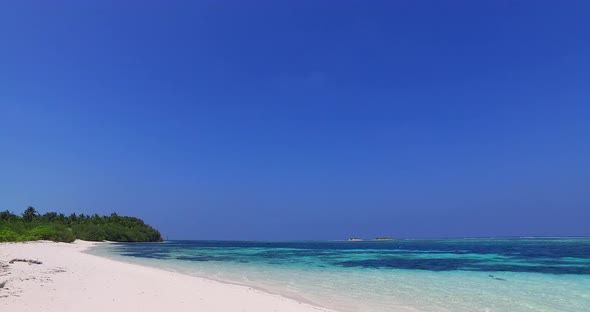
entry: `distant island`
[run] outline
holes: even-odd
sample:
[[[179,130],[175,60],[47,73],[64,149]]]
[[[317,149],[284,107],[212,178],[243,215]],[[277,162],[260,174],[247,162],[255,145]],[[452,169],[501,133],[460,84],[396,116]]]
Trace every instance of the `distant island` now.
[[[389,241],[394,240],[394,238],[388,237],[379,237],[372,239],[366,239],[354,237],[350,238],[348,238],[347,241]]]
[[[8,211],[0,212],[0,242],[11,242],[45,240],[60,242],[72,242],[77,239],[92,241],[139,242],[159,242],[163,240],[159,231],[148,225],[142,220],[134,217],[122,216],[113,213],[109,216],[89,215],[81,214],[77,215],[74,213],[67,216],[61,213],[49,212],[41,215],[32,207],[28,207],[21,216]]]

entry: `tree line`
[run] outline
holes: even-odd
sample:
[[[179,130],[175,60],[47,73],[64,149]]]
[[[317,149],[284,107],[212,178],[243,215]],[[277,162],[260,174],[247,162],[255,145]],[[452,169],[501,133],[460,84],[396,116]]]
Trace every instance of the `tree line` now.
[[[77,214],[73,213],[67,216],[62,213],[50,212],[41,215],[32,207],[28,207],[20,216],[9,211],[0,211],[0,242],[11,242],[41,240],[49,240],[59,242],[72,242],[76,239],[91,241],[140,242],[157,242],[163,240],[159,231],[148,225],[138,218],[118,215],[114,212],[109,216]]]

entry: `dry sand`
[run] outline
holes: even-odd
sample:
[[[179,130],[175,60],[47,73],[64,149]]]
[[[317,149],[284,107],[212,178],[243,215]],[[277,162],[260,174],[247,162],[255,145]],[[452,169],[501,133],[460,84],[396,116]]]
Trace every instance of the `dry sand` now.
[[[218,311],[243,311],[262,312],[269,311],[302,312],[315,312],[328,310],[243,286],[222,283],[205,279],[133,264],[125,263],[84,253],[82,252],[96,243],[77,241],[73,244],[45,242],[15,243],[0,243],[0,285],[6,280],[4,287],[0,289],[0,311],[18,312],[23,311],[55,312],[74,311],[78,312],[109,311],[136,311],[147,312],[151,311],[166,312],[195,311],[211,312]],[[13,258],[24,258],[42,261],[42,264],[30,264],[21,262],[7,263]]]

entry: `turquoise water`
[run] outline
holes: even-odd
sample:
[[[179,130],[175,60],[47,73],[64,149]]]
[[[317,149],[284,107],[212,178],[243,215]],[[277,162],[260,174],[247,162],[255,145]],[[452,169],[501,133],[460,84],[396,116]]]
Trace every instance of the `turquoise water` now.
[[[536,311],[590,311],[590,239],[470,239],[448,240],[402,240],[378,242],[247,242],[213,241],[171,241],[163,243],[129,243],[106,245],[91,252],[96,254],[221,281],[246,285],[340,311],[483,311],[529,312]]]

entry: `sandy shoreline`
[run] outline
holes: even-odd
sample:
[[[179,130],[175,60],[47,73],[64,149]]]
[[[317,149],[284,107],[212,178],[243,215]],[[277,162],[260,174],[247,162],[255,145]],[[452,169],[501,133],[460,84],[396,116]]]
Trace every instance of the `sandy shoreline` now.
[[[244,286],[222,283],[206,279],[128,263],[120,262],[82,252],[97,243],[77,241],[71,244],[46,242],[14,243],[0,243],[0,283],[7,282],[0,290],[0,310],[16,312],[23,311],[172,311],[285,311],[289,312],[330,311]],[[8,261],[15,258],[23,258],[43,261],[42,265],[17,262],[8,265]]]

